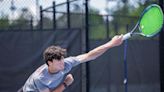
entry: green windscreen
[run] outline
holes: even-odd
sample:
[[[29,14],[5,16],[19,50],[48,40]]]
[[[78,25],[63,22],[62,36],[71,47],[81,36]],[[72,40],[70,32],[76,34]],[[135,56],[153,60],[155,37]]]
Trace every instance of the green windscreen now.
[[[152,36],[158,33],[162,27],[163,25],[163,13],[161,9],[158,5],[153,5],[149,7],[145,10],[145,12],[140,20],[140,25],[139,23],[140,30],[143,34],[144,35],[148,37]]]

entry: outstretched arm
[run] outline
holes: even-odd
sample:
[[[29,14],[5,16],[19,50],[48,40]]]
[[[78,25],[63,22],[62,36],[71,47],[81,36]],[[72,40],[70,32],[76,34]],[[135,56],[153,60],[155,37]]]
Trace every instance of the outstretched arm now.
[[[123,41],[122,39],[123,35],[116,35],[118,36],[114,36],[111,41],[108,42],[92,50],[87,53],[80,55],[76,56],[77,59],[82,63],[92,60],[93,60],[100,56],[109,49],[113,47],[121,45]]]

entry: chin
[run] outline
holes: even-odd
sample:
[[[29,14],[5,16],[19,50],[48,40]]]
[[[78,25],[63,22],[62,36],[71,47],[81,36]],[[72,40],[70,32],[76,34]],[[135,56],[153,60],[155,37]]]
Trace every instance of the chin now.
[[[61,69],[64,70],[64,67]]]
[[[60,70],[64,70],[64,66],[63,68],[62,66]]]

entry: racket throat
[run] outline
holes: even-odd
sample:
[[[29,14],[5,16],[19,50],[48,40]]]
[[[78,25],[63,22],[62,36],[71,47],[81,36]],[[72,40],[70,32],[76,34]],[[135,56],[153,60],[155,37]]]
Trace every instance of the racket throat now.
[[[131,36],[140,35],[144,36],[144,34],[142,33],[132,33]]]
[[[139,24],[139,22],[137,22],[137,23],[134,28],[133,28],[131,32],[128,33],[123,36],[123,40],[126,40],[130,38],[134,33],[133,33],[138,26]]]
[[[130,32],[128,33],[123,36],[123,40],[125,40],[129,39],[132,35],[132,33]]]

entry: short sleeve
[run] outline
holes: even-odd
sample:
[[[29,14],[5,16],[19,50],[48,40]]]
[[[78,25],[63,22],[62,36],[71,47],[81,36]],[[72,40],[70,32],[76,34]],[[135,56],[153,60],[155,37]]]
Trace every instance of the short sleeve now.
[[[48,90],[49,89],[47,85],[42,81],[38,79],[37,78],[34,82],[34,84],[37,88],[38,91],[41,92],[44,90]]]
[[[65,73],[68,73],[72,68],[73,67],[74,67],[80,64],[80,61],[75,57],[69,57],[67,58],[64,59],[65,66],[65,70],[64,68]]]
[[[65,58],[64,61],[64,62],[68,63],[73,67],[81,63],[80,62],[76,57],[67,57],[69,58]]]

